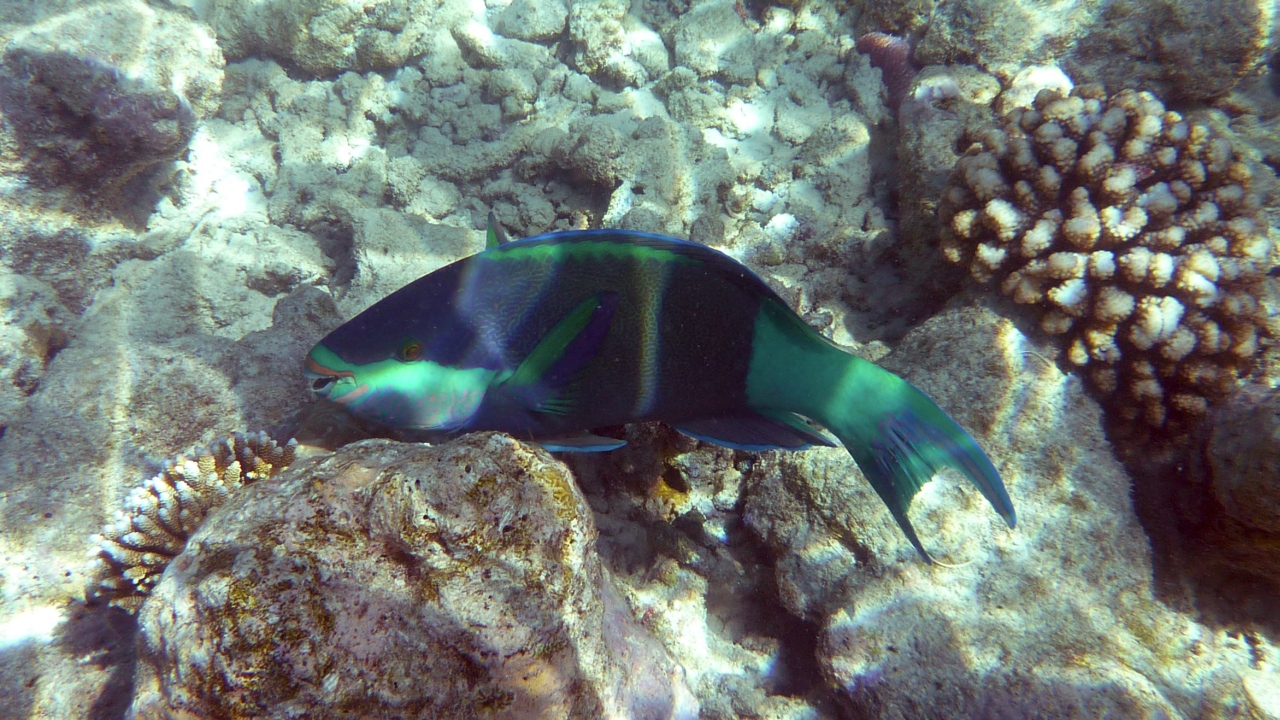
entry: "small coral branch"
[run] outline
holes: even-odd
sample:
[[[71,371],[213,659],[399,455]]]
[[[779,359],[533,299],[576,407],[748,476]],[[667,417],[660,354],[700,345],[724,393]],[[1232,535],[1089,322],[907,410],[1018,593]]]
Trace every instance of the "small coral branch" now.
[[[236,433],[222,441],[167,462],[163,470],[130,493],[114,521],[93,537],[91,582],[86,592],[87,599],[105,601],[133,612],[137,610],[172,559],[182,552],[188,540],[212,510],[223,504],[235,490],[246,484],[275,475],[294,461],[297,443],[294,439],[281,446],[262,432],[245,434]]]

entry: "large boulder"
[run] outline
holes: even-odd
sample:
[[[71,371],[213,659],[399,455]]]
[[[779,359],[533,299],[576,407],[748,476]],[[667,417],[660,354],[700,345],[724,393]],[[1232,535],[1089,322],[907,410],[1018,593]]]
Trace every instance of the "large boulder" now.
[[[370,439],[295,465],[275,479],[249,485],[209,518],[171,565],[140,613],[140,671],[133,711],[137,718],[195,717],[460,718],[695,718],[699,712],[681,669],[637,621],[594,551],[596,534],[591,512],[567,469],[544,452],[496,434],[478,434],[438,447]]]

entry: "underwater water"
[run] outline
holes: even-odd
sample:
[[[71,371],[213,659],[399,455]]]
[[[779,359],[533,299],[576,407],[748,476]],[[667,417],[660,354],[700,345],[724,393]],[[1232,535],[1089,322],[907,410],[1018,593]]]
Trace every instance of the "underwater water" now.
[[[1276,299],[1280,201],[1280,8],[1275,0],[797,2],[557,0],[202,0],[0,2],[0,718],[34,718],[1280,718],[1280,447]],[[400,288],[440,270],[433,280],[375,306]]]

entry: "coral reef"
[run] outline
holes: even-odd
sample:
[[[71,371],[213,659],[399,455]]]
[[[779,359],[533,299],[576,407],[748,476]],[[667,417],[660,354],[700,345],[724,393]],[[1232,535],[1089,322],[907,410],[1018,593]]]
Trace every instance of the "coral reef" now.
[[[184,550],[188,541],[210,513],[228,500],[233,492],[243,485],[274,476],[293,462],[297,443],[293,439],[281,446],[262,432],[245,434],[237,433],[217,443],[176,457],[159,473],[131,492],[113,522],[103,527],[102,534],[93,536],[92,584],[85,592],[89,601],[103,600],[133,612],[138,610],[169,563]]]
[[[1085,85],[1065,97],[1049,89],[1038,94],[1032,109],[1014,108],[1000,126],[968,131],[972,146],[958,164],[939,211],[942,249],[948,260],[964,265],[978,282],[996,282],[1014,301],[1042,309],[1041,328],[1062,338],[1068,362],[1079,367],[1122,417],[1178,436],[1234,388],[1239,377],[1249,370],[1271,330],[1268,317],[1266,277],[1274,262],[1272,244],[1251,187],[1251,170],[1238,149],[1209,125],[1169,110],[1149,92],[1123,91],[1108,99],[1099,86]]]
[[[1073,55],[1140,89],[1161,89],[1175,76],[1187,104],[1225,89],[1248,57],[1239,32],[1185,33],[1176,22],[1214,17],[1209,0],[1109,4],[1133,13],[1096,14],[1094,0],[900,2],[542,2],[219,0],[54,0],[0,8],[1,52],[96,58],[142,88],[161,88],[188,99],[199,128],[162,183],[134,197],[130,226],[82,210],[83,186],[32,184],[18,165],[28,155],[7,127],[0,132],[0,382],[0,476],[0,625],[8,631],[0,658],[0,706],[26,718],[124,717],[134,684],[145,693],[180,667],[134,637],[135,619],[106,603],[83,606],[85,533],[106,523],[130,489],[176,449],[208,443],[239,427],[270,427],[305,406],[306,384],[295,370],[302,351],[330,328],[410,280],[479,249],[490,208],[513,236],[606,223],[692,237],[742,257],[823,333],[856,351],[895,363],[982,437],[1026,516],[1014,534],[988,527],[986,513],[935,512],[977,499],[947,483],[927,486],[912,509],[917,523],[937,522],[938,549],[966,568],[920,568],[873,495],[864,497],[848,454],[816,450],[782,457],[709,448],[658,425],[616,429],[632,443],[622,452],[573,460],[602,537],[594,550],[646,630],[668,647],[708,720],[748,717],[819,720],[917,705],[903,716],[1049,714],[1068,705],[1129,717],[1127,698],[1174,718],[1250,714],[1275,673],[1274,632],[1252,646],[1174,604],[1151,612],[1144,538],[1128,510],[1130,483],[1118,473],[1082,384],[1026,352],[1053,353],[1042,346],[996,344],[973,313],[951,312],[897,343],[969,277],[937,252],[937,231],[908,236],[907,201],[931,221],[965,126],[982,118],[1002,85],[1001,103],[1030,103],[1054,65],[1073,69]],[[298,648],[288,613],[246,574],[269,562],[297,561],[322,576],[325,558],[269,545],[269,532],[203,547],[200,537],[229,538],[239,521],[224,505],[164,574],[180,603],[146,601],[140,616],[222,606],[210,624],[246,641],[223,655],[269,666],[272,648]],[[898,161],[881,76],[854,40],[877,29],[925,42],[916,59],[948,62],[922,70],[901,114]],[[266,502],[258,528],[328,505],[269,498],[284,475],[237,490],[232,505]],[[311,417],[291,436],[343,443],[369,436],[341,416]],[[322,614],[339,639],[391,637],[380,615]],[[337,663],[372,676],[415,658],[416,646],[391,661],[355,641]],[[430,586],[409,580],[376,588],[413,622]],[[363,545],[367,561],[407,579],[416,569],[394,545]],[[535,482],[516,462],[491,476],[506,491]],[[321,488],[336,493],[382,466],[370,460]],[[626,607],[602,598],[610,622],[634,638]],[[1253,136],[1274,146],[1275,125],[1260,113]],[[853,534],[830,531],[852,516],[868,518]],[[279,689],[227,674],[254,694]],[[1273,591],[1255,615],[1275,618]],[[1242,131],[1237,105],[1217,104]],[[1046,66],[1019,80],[1029,57]],[[1219,680],[1238,671],[1247,691]],[[189,557],[206,577],[181,574]],[[839,649],[851,637],[868,652]],[[833,615],[843,607],[857,632]],[[1160,49],[1174,39],[1188,54]]]
[[[1248,0],[1118,0],[1102,3],[1092,0],[1060,0],[1048,6],[1038,0],[909,0],[891,3],[858,0],[855,27],[859,33],[878,30],[918,38],[914,59],[924,65],[970,63],[1007,80],[1029,64],[1061,64],[1071,75],[1103,82],[1112,93],[1125,88],[1148,90],[1167,98],[1190,102],[1202,102],[1226,95],[1238,80],[1252,75],[1274,49],[1274,5]]]
[[[224,507],[218,521],[205,524],[166,573],[139,616],[141,663],[131,718],[171,717],[490,718],[500,717],[688,719],[698,718],[698,703],[688,691],[682,670],[633,615],[595,551],[596,532],[590,509],[567,469],[545,452],[497,434],[474,434],[437,447],[369,439],[343,448],[335,454],[301,462],[272,481],[244,488]]]
[[[401,67],[416,57],[433,54],[449,41],[449,29],[471,15],[464,5],[426,0],[392,0],[364,6],[338,2],[299,3],[288,0],[215,0],[195,4],[196,15],[216,33],[219,45],[230,59],[252,56],[271,57],[317,75],[336,75],[346,70],[388,69]]]

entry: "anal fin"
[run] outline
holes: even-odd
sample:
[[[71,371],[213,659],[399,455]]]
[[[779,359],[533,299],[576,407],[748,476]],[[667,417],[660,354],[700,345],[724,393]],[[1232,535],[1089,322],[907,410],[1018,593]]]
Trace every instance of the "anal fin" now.
[[[541,438],[536,441],[550,452],[606,452],[618,449],[626,445],[626,441],[600,436],[584,432],[549,438]]]
[[[696,439],[735,449],[757,452],[772,450],[801,450],[814,445],[832,447],[837,444],[817,430],[811,427],[800,417],[791,413],[782,413],[770,416],[752,412],[701,419],[682,423],[675,426],[677,430]]]

